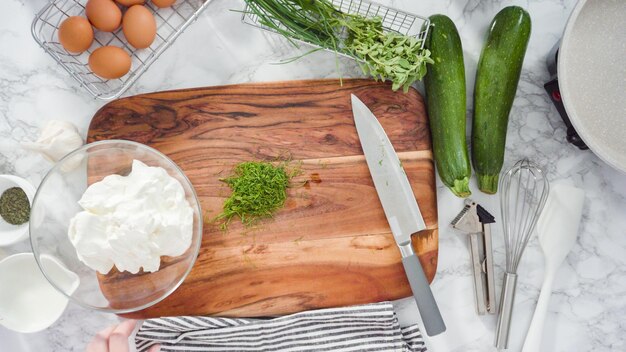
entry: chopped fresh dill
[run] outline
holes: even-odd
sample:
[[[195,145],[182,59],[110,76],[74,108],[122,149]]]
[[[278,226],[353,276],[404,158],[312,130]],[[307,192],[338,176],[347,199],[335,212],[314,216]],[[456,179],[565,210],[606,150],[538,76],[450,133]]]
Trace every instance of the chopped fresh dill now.
[[[243,251],[242,259],[244,263],[244,264],[248,265],[253,268],[256,268],[256,265],[248,255],[244,252]]]
[[[238,216],[244,225],[249,226],[261,218],[270,217],[278,210],[284,206],[287,195],[286,189],[290,186],[290,180],[301,172],[299,166],[289,169],[286,162],[277,163],[249,161],[238,164],[234,167],[232,175],[220,180],[230,187],[232,191],[231,195],[226,199],[223,205],[223,212],[214,219],[221,222],[221,228],[226,229],[231,220]]]
[[[204,222],[210,222],[212,218],[210,215],[210,210],[209,212],[208,210],[204,212],[203,219]]]
[[[310,197],[309,193],[302,191],[303,192],[298,192],[296,195],[297,199],[298,198],[306,200],[311,198]]]

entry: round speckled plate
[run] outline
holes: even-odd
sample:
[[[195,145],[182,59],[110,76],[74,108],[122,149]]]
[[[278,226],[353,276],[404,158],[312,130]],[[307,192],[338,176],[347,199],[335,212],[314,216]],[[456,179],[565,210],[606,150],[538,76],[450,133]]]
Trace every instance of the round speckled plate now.
[[[565,29],[558,60],[558,71],[559,87],[567,113],[577,132],[594,153],[606,162],[617,169],[626,172],[626,0],[580,0],[573,11]]]

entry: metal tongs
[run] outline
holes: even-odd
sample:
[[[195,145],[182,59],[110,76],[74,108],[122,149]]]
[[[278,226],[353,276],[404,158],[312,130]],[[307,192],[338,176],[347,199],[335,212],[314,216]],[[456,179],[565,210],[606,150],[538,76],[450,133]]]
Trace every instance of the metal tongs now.
[[[495,280],[493,266],[492,241],[490,224],[495,222],[495,218],[481,206],[470,199],[466,199],[464,208],[454,219],[451,224],[454,228],[463,232],[469,235],[470,243],[470,250],[474,283],[477,313],[482,316],[486,313],[495,314],[497,308],[495,292]]]

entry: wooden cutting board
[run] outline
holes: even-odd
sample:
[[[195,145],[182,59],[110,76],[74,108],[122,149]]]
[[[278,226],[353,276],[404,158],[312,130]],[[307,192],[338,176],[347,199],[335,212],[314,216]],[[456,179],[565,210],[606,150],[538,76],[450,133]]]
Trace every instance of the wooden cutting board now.
[[[269,316],[319,308],[351,305],[397,299],[411,295],[400,257],[368,171],[352,117],[350,93],[357,95],[379,119],[399,155],[412,186],[428,229],[413,236],[413,244],[430,282],[436,273],[438,248],[437,215],[434,170],[427,118],[422,97],[413,88],[407,94],[392,91],[389,85],[368,80],[344,80],[342,87],[337,80],[315,80],[235,85],[182,90],[147,94],[120,99],[107,104],[96,113],[89,128],[88,140],[125,139],[147,144],[166,154],[182,168],[193,184],[199,196],[205,219],[202,246],[193,270],[180,287],[163,301],[148,309],[127,315],[136,318],[176,315],[214,315],[240,317]],[[253,160],[273,160],[286,156],[301,164],[303,174],[293,181],[300,187],[290,188],[286,206],[273,217],[249,229],[234,221],[224,233],[209,220],[221,212],[223,201],[231,192],[219,179],[229,174],[236,163]],[[129,284],[103,281],[100,285],[110,301]]]

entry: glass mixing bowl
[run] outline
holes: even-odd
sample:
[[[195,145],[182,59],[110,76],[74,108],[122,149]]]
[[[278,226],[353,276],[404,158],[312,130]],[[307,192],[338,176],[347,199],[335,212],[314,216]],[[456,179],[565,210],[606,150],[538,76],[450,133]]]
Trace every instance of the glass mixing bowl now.
[[[56,289],[80,305],[91,309],[121,314],[145,309],[161,301],[177,289],[191,270],[198,254],[202,236],[202,223],[201,208],[192,184],[178,166],[161,152],[140,143],[120,140],[109,140],[88,144],[72,152],[61,160],[50,170],[41,183],[34,198],[30,222],[30,238],[33,251],[39,266],[44,275]],[[75,248],[68,238],[68,229],[70,220],[77,213],[83,210],[78,202],[89,185],[111,174],[127,175],[130,171],[132,162],[136,159],[149,166],[158,166],[166,170],[168,174],[179,181],[184,190],[186,198],[194,213],[192,241],[190,247],[183,255],[176,257],[161,257],[160,269],[153,273],[140,271],[136,274],[118,271],[115,267],[106,275],[101,274],[85,265],[77,256]],[[79,277],[80,282],[74,292],[67,290],[67,286],[55,281],[54,271],[59,267],[50,266],[48,261],[40,259],[51,256]]]

